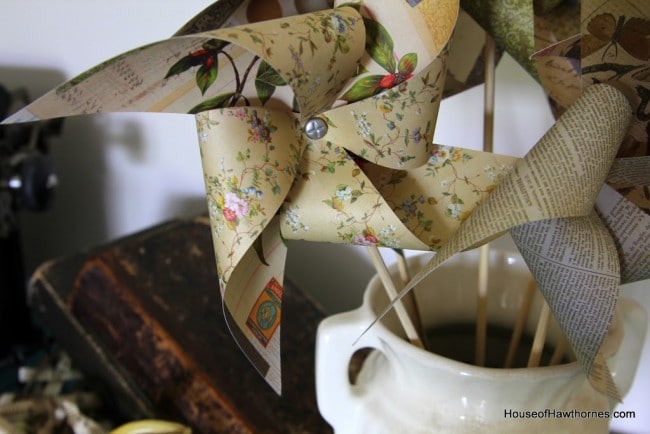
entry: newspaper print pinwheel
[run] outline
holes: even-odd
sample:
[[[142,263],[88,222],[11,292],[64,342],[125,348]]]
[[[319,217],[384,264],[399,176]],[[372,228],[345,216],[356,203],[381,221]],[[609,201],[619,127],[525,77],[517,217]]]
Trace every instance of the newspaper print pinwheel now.
[[[534,251],[535,239],[526,239],[526,223],[547,222],[571,246],[572,228],[597,240],[592,246],[580,243],[573,255],[605,258],[608,269],[606,284],[598,282],[602,297],[590,297],[594,282],[565,291],[542,267],[531,267],[557,318],[590,377],[610,379],[600,390],[611,390],[610,375],[598,357],[598,349],[611,319],[619,282],[616,246],[600,219],[593,216],[593,205],[627,127],[629,103],[611,86],[591,86],[526,157],[520,159],[432,143],[439,103],[445,91],[447,60],[460,9],[458,0],[417,0],[389,2],[370,0],[306,14],[206,31],[205,17],[236,9],[232,2],[218,2],[175,36],[117,56],[58,87],[6,121],[27,121],[61,116],[110,111],[140,111],[190,113],[195,115],[225,317],[236,340],[253,364],[277,392],[281,392],[280,341],[283,272],[287,238],[439,251],[432,262],[407,287],[407,291],[426,273],[458,251],[474,247],[515,227],[522,250]],[[576,183],[572,176],[546,176],[542,186],[537,175],[547,160],[566,168],[569,174],[583,173],[587,183]],[[578,321],[566,314],[566,302],[580,305],[591,313]]]

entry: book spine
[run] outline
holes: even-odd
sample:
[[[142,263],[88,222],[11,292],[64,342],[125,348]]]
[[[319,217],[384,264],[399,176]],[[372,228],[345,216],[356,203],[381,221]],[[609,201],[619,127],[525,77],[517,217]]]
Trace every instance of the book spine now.
[[[154,403],[166,413],[178,416],[201,433],[249,433],[254,432],[221,395],[216,387],[183,350],[181,345],[173,339],[161,324],[143,308],[138,298],[128,289],[131,285],[128,271],[121,272],[119,261],[98,257],[87,262],[79,274],[70,298],[71,310],[82,324],[93,331],[124,367],[147,396],[153,397]]]

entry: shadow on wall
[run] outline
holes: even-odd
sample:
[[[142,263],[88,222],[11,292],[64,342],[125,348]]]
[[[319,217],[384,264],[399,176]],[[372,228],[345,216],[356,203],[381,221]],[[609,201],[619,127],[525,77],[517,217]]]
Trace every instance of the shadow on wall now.
[[[42,212],[19,211],[18,219],[21,232],[26,275],[30,275],[38,265],[49,259],[82,250],[107,240],[107,225],[105,196],[106,158],[106,146],[100,118],[91,116],[84,116],[65,119],[60,135],[48,138],[49,154],[52,158],[58,182],[51,208]],[[25,89],[32,99],[37,98],[64,81],[65,77],[59,71],[0,67],[0,81],[8,90]],[[138,143],[140,134],[136,124],[127,130],[129,144]]]
[[[364,247],[340,244],[314,242],[295,240],[289,240],[289,244],[285,270],[285,279],[289,280],[319,303],[328,314],[350,310],[361,306],[363,293],[369,280],[376,272],[369,261]],[[205,196],[170,195],[167,199],[163,212],[182,218],[191,218],[201,215],[207,216],[208,212]],[[215,280],[215,288],[219,285]]]
[[[299,288],[314,297],[328,314],[332,314],[357,308],[361,305],[363,293],[371,277],[375,274],[375,270],[367,258],[364,247],[341,244],[309,242],[308,241],[290,240],[289,244],[285,274],[285,278],[290,280]]]
[[[170,194],[167,199],[163,213],[167,215],[172,215],[182,219],[187,218],[192,218],[203,215],[207,216],[208,214],[207,201],[205,196],[192,196],[177,194]]]

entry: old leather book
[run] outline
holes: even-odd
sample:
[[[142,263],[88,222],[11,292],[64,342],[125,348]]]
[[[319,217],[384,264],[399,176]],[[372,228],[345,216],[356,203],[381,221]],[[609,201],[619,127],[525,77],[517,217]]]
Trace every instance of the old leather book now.
[[[318,413],[315,400],[314,371],[314,342],[317,324],[323,317],[322,310],[299,290],[286,281],[283,291],[282,355],[283,359],[283,395],[278,397],[257,373],[234,342],[224,322],[208,223],[200,219],[171,222],[110,244],[91,253],[47,263],[38,270],[31,282],[30,303],[82,368],[104,379],[109,385],[115,398],[129,418],[162,417],[186,423],[199,433],[309,433],[332,432]]]

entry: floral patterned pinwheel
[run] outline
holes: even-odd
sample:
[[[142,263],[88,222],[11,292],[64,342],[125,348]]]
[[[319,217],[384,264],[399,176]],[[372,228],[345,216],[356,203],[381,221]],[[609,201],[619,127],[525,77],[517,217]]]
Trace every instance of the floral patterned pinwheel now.
[[[178,36],[119,55],[60,86],[11,118],[10,122],[107,111],[141,111],[191,113],[196,115],[211,225],[226,316],[235,337],[258,370],[279,393],[280,389],[280,323],[285,245],[283,237],[431,250],[451,233],[481,195],[489,190],[513,159],[489,156],[488,169],[469,180],[457,175],[436,189],[408,188],[420,181],[406,170],[417,168],[430,177],[440,171],[451,174],[464,164],[484,164],[473,160],[474,152],[440,147],[433,152],[433,130],[443,87],[448,46],[460,6],[454,1],[391,2],[369,1],[308,14]],[[449,222],[435,227],[432,203],[438,207]],[[316,136],[304,127],[315,127]],[[376,173],[374,180],[365,173]]]
[[[439,251],[430,264],[406,287],[405,292],[452,254],[481,244],[511,229],[555,314],[588,373],[611,380],[598,352],[614,308],[620,279],[615,244],[601,220],[593,217],[594,203],[626,129],[629,106],[620,93],[610,86],[592,86],[523,159],[432,144],[438,106],[443,94],[451,41],[460,11],[458,0],[425,0],[391,1],[368,0],[358,3],[344,3],[335,9],[206,31],[204,17],[197,18],[174,37],[124,53],[67,82],[8,119],[14,122],[105,111],[138,111],[192,113],[196,118],[209,212],[226,320],[243,351],[275,390],[280,392],[280,326],[286,238]],[[610,272],[602,282],[575,285],[567,292],[562,281],[544,278],[563,275],[547,269],[536,250],[535,231],[553,231],[570,242],[574,236],[597,240],[595,247],[579,242],[569,257],[603,257]],[[562,315],[566,303],[579,303],[595,315],[577,318]],[[561,170],[555,175],[546,174],[548,160]],[[595,284],[604,296],[590,297]],[[575,174],[582,174],[587,183],[575,182]]]

